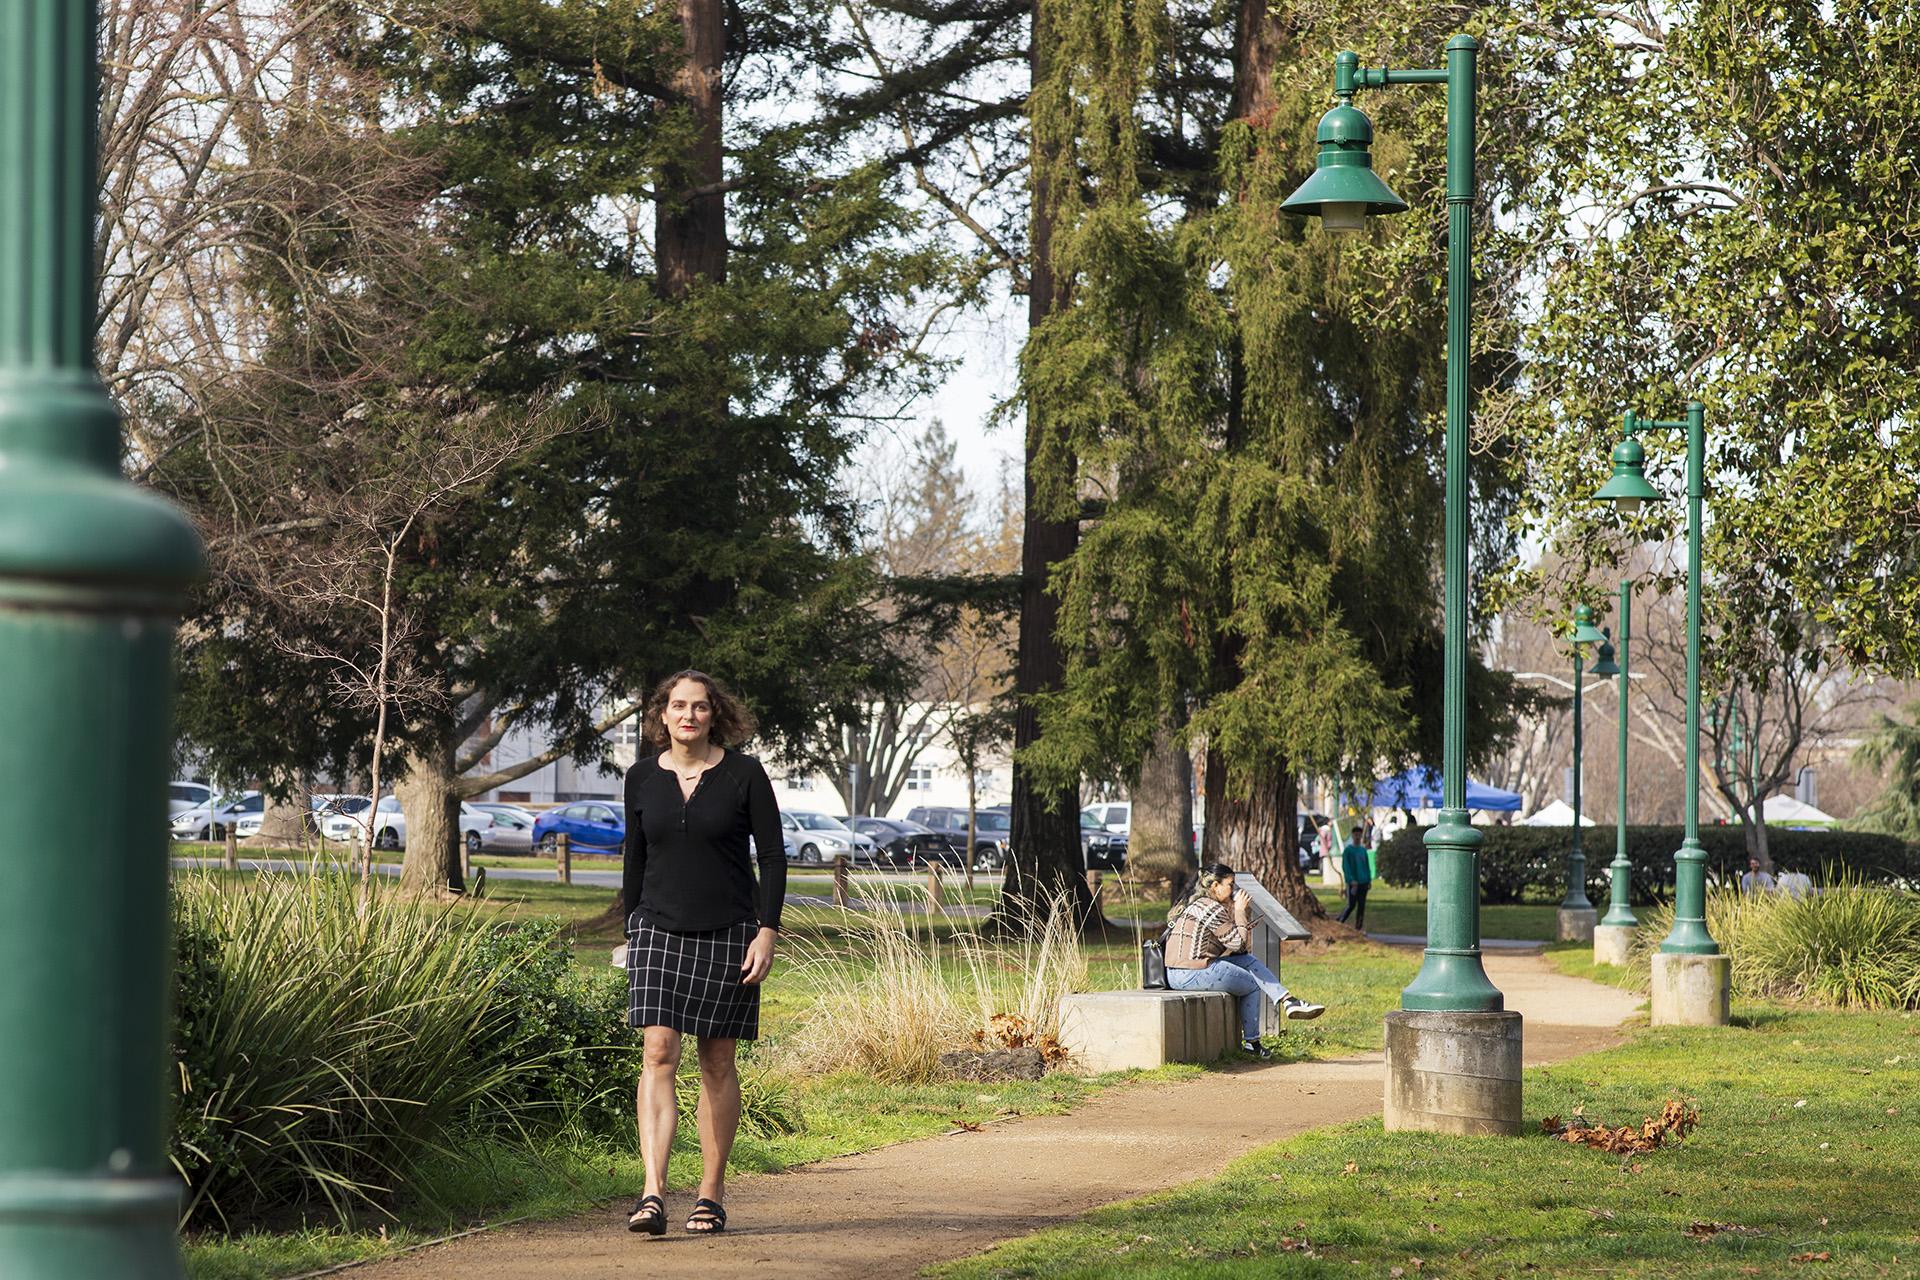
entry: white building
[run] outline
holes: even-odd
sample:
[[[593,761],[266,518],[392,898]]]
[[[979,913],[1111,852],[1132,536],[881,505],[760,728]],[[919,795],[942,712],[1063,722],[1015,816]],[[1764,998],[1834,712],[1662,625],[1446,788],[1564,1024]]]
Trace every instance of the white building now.
[[[921,745],[898,796],[882,817],[905,818],[911,809],[923,806],[947,806],[964,809],[968,800],[966,771],[943,735],[933,734]],[[770,766],[776,799],[783,811],[815,811],[838,816],[848,811],[842,790],[824,773],[799,773]],[[980,809],[1011,802],[1012,775],[1010,757],[1004,748],[989,752],[977,774],[975,802]]]
[[[590,799],[619,801],[625,772],[636,759],[638,718],[634,716],[603,736],[612,744],[606,766],[565,758],[542,766],[477,798],[487,801],[526,804],[535,808]],[[525,721],[512,727],[482,762],[480,769],[499,769],[543,754],[552,747],[544,722]]]

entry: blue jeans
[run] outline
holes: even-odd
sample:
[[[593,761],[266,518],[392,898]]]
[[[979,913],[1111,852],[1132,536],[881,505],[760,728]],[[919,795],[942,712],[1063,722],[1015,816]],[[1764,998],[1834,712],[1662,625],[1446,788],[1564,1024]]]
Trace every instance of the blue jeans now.
[[[1224,991],[1238,998],[1244,1039],[1258,1039],[1263,997],[1277,1006],[1290,995],[1276,975],[1260,960],[1248,953],[1222,956],[1200,969],[1167,968],[1167,979],[1170,989],[1194,991]]]

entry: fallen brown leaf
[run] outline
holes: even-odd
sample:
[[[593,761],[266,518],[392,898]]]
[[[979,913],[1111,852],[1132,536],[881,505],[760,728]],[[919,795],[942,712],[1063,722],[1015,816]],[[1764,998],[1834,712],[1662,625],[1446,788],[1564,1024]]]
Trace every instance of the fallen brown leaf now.
[[[1342,1172],[1342,1176],[1352,1175],[1357,1173],[1357,1162],[1350,1160],[1346,1162]]]
[[[1827,1251],[1814,1252],[1810,1251],[1792,1256],[1791,1260],[1797,1263],[1822,1262],[1831,1261],[1831,1254]]]
[[[1591,1124],[1576,1110],[1573,1121],[1565,1126],[1558,1126],[1556,1117],[1549,1116],[1542,1120],[1542,1130],[1567,1142],[1590,1147],[1618,1155],[1639,1154],[1657,1149],[1670,1138],[1679,1142],[1699,1121],[1698,1111],[1675,1099],[1669,1099],[1658,1117],[1646,1117],[1640,1126],[1624,1125],[1614,1129],[1604,1124]]]
[[[968,1132],[979,1132],[983,1129],[982,1125],[965,1120],[956,1118],[953,1122],[956,1128]]]

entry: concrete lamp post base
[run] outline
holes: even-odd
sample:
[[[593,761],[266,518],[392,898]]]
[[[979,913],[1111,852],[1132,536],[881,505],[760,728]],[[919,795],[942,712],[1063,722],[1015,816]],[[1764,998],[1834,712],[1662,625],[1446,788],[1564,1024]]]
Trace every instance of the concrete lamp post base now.
[[[1574,908],[1560,907],[1557,914],[1557,940],[1564,942],[1582,942],[1591,940],[1594,936],[1598,914],[1594,907]]]
[[[1594,963],[1622,967],[1627,965],[1632,942],[1637,931],[1634,925],[1613,925],[1601,924],[1593,927]]]
[[[1730,1023],[1730,957],[1723,954],[1683,954],[1661,952],[1653,956],[1651,992],[1651,1024],[1657,1026],[1724,1026]]]
[[[1517,1012],[1399,1011],[1386,1015],[1384,1127],[1389,1131],[1429,1131],[1463,1136],[1496,1135],[1516,1136],[1523,1132],[1521,1071],[1522,1059],[1522,1016]]]

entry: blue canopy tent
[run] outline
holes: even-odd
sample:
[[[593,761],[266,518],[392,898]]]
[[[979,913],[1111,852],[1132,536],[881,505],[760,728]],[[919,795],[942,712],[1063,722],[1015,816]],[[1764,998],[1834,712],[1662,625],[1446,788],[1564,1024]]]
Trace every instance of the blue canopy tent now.
[[[1439,809],[1442,804],[1442,776],[1438,770],[1416,765],[1402,773],[1376,783],[1369,794],[1354,799],[1362,807],[1404,809]],[[1469,777],[1466,789],[1466,807],[1470,810],[1517,812],[1523,803],[1519,794],[1474,781]]]

